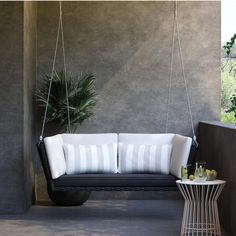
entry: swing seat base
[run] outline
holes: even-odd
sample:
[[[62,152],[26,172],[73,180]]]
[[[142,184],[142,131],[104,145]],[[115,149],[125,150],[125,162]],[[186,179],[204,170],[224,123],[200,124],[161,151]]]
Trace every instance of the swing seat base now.
[[[107,190],[121,190],[125,191],[132,190],[130,191],[145,190],[145,189],[149,190],[154,189],[152,190],[168,189],[168,188],[177,190],[176,182],[177,178],[172,175],[158,174],[80,174],[76,175],[64,175],[52,181],[56,189],[67,189],[74,188],[80,190],[88,190],[93,191],[102,190],[106,191]]]
[[[61,206],[79,206],[83,204],[83,203],[87,201],[90,195],[90,191],[79,191],[74,189],[70,189],[65,191],[65,189],[61,189],[59,190],[54,188],[48,187],[48,194],[50,198],[56,205]]]
[[[91,191],[178,191],[176,183],[177,178],[173,175],[155,174],[81,174],[77,175],[64,175],[54,180],[52,180],[51,185],[53,187],[48,186],[48,193],[51,200],[57,205],[63,206],[67,206],[82,205],[89,197]]]

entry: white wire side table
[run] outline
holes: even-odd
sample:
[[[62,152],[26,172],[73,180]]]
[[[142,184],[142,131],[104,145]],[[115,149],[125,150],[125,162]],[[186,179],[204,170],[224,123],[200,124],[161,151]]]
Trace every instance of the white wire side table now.
[[[204,236],[208,235],[215,236],[221,236],[221,230],[218,211],[217,200],[226,182],[222,180],[207,181],[203,182],[197,182],[188,180],[184,181],[178,180],[176,182],[185,200],[181,231],[181,236],[196,236]]]

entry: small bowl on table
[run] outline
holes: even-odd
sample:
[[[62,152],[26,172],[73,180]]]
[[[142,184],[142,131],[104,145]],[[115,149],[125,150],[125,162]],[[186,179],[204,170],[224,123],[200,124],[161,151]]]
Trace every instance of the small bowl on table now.
[[[212,181],[216,180],[217,176],[217,172],[214,170],[206,170],[207,177],[207,181]]]

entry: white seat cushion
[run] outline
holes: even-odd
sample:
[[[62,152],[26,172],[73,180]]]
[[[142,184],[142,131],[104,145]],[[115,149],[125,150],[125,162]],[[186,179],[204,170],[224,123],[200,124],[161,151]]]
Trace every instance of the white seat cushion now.
[[[63,143],[62,136],[60,134],[53,136],[45,138],[44,137],[44,142],[47,155],[50,169],[51,175],[53,179],[55,179],[66,173],[66,165],[64,156],[63,147],[62,148]]]
[[[117,173],[117,142],[112,144],[90,145],[80,145],[67,144],[63,145],[64,150],[65,154],[66,164],[66,174],[73,174],[96,173]]]
[[[119,173],[152,173],[169,174],[169,173],[171,150],[172,145],[170,144],[157,145],[141,144],[142,145],[136,144],[129,144],[119,143]]]

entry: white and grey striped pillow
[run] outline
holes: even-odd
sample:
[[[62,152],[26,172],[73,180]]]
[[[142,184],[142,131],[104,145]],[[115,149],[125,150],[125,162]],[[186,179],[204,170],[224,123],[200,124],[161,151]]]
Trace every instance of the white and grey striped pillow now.
[[[165,144],[160,146],[154,145],[143,145],[131,144],[119,143],[119,169],[118,167],[120,173],[154,173],[169,174],[170,168],[170,161],[172,146],[171,144]]]
[[[66,166],[66,174],[70,174],[91,173],[117,173],[117,143],[112,144],[90,145],[80,145],[76,146],[72,144],[67,144],[63,145],[64,152],[65,156]]]

